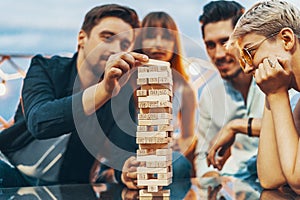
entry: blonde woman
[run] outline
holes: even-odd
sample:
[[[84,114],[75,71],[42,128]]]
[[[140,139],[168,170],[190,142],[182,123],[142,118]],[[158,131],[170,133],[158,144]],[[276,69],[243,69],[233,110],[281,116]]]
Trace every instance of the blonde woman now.
[[[300,21],[300,12],[298,8],[290,3],[280,0],[270,0],[257,3],[242,16],[237,24],[233,33],[230,38],[229,44],[237,44],[240,51],[241,58],[240,62],[245,72],[251,74],[255,77],[257,83],[266,96],[266,99],[261,129],[257,164],[259,180],[262,186],[269,189],[277,188],[287,183],[296,193],[300,194],[300,145],[299,140],[300,126],[300,103],[297,104],[293,112],[291,108],[288,93],[288,89],[293,88],[298,91],[300,90]]]

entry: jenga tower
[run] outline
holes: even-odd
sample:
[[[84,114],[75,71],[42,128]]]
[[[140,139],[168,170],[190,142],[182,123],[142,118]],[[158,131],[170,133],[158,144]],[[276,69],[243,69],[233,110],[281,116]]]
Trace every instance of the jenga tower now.
[[[171,124],[172,116],[172,98],[173,94],[172,90],[173,86],[172,72],[170,67],[170,63],[151,59],[138,69],[138,75],[137,84],[141,87],[137,91],[139,112],[138,117],[138,124],[136,137],[136,141],[140,148],[137,151],[137,161],[145,163],[145,166],[137,168],[137,186],[147,186],[147,190],[140,190],[139,193],[140,199],[149,200],[158,197],[162,197],[162,199],[170,199],[170,190],[162,190],[162,186],[166,186],[172,183],[172,151],[171,147],[173,128]]]

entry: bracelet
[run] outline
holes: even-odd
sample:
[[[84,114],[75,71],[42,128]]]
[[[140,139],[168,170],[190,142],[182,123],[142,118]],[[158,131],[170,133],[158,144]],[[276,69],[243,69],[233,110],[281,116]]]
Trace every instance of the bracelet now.
[[[248,117],[248,122],[247,133],[249,137],[252,137],[252,122],[253,118],[251,116],[249,119]]]

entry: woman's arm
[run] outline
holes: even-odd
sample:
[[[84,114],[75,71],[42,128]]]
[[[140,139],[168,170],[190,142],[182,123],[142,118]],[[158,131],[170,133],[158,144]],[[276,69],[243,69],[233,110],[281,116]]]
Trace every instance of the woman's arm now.
[[[267,100],[264,110],[261,129],[259,143],[257,162],[257,170],[259,179],[262,187],[269,189],[273,188],[277,188],[285,183],[286,181],[282,171],[278,153],[275,135],[275,131],[271,112]]]
[[[283,173],[286,179],[290,186],[296,188],[300,189],[300,154],[299,137],[297,132],[289,102],[288,93],[280,93],[267,96],[270,103],[270,106],[274,123],[276,135],[276,142],[280,161]],[[300,112],[298,105],[296,110],[295,108],[295,115]]]
[[[195,120],[196,100],[195,95],[193,90],[189,84],[185,85],[183,89],[182,100],[182,104],[180,116],[180,120],[181,134],[178,142],[181,151],[186,151],[193,142],[195,134],[194,135],[195,124]]]
[[[260,147],[261,159],[258,163],[259,168],[266,166],[266,162],[269,158],[272,155],[274,160],[278,155],[281,168],[277,166],[277,161],[269,164],[270,167],[275,176],[282,173],[290,186],[296,190],[300,188],[300,155],[299,138],[294,121],[289,101],[288,90],[291,86],[293,82],[292,69],[291,65],[288,61],[281,58],[272,58],[274,65],[270,66],[269,58],[265,58],[259,65],[258,68],[255,72],[255,78],[257,83],[263,92],[266,94],[267,100],[263,125],[267,129],[262,129],[261,136],[264,134],[269,136],[268,140],[264,140],[260,142]],[[270,135],[275,132],[275,141]],[[274,181],[274,177],[267,177],[270,181]],[[261,179],[262,182],[267,180]],[[295,112],[298,112],[298,108]],[[262,171],[266,173],[268,172]]]

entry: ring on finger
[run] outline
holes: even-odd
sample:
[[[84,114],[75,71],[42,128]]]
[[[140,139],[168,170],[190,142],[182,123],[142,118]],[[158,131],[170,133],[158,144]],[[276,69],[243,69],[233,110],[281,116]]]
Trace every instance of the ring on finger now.
[[[269,64],[271,68],[275,68],[275,63],[274,63],[269,59],[267,59]]]

